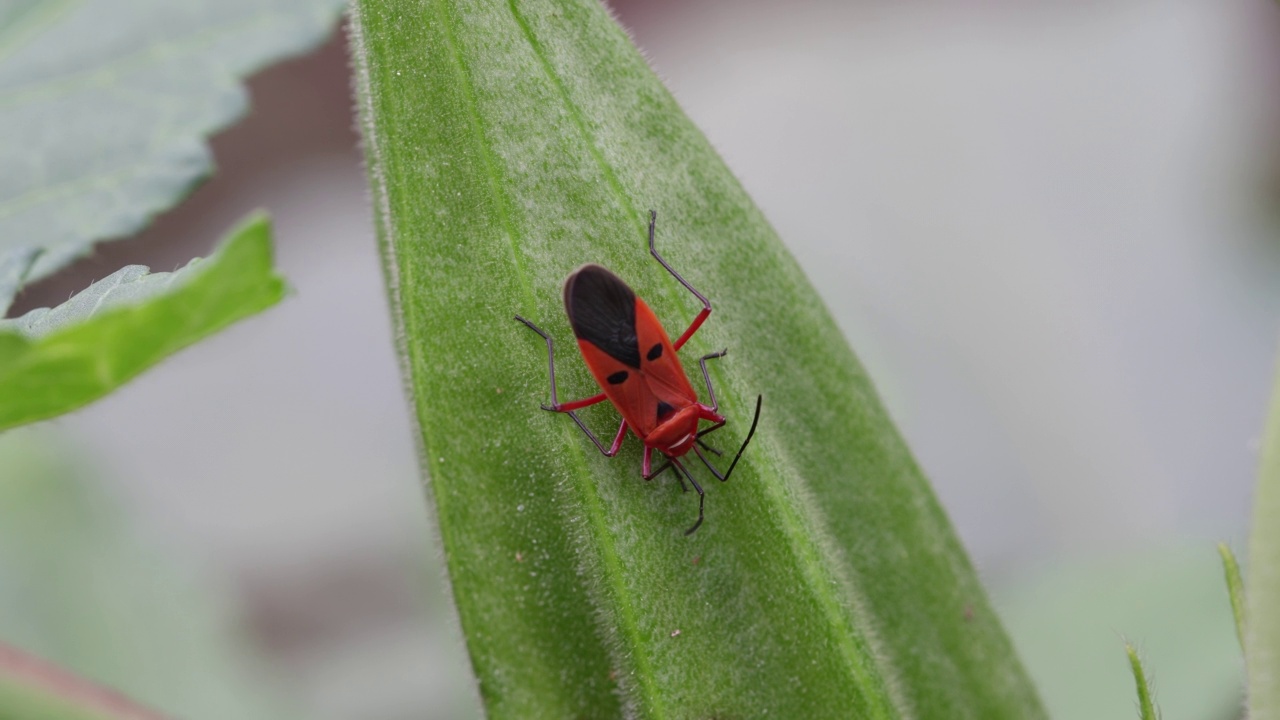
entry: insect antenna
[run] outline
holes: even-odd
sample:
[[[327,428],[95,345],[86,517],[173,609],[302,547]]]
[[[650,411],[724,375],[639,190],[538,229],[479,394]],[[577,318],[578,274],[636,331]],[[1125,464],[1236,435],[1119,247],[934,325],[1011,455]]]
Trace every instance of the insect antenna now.
[[[697,446],[693,447],[694,452],[714,476],[722,482],[727,481],[743,452],[753,436],[758,423],[762,400],[762,396],[758,396],[756,409],[752,424],[747,436],[735,457],[728,471],[722,475],[708,460]],[[725,423],[721,422],[706,431],[708,432],[722,427]],[[711,448],[706,448],[711,451],[716,452]]]
[[[757,403],[752,423],[748,433],[733,460],[728,470],[720,480],[727,481],[732,473],[747,446],[751,440],[756,430],[760,416],[762,401],[762,394],[757,399]]]

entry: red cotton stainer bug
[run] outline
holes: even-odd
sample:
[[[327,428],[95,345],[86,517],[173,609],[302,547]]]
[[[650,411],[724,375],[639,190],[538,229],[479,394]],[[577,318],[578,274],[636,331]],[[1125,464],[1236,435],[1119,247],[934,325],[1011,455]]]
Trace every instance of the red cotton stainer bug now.
[[[651,309],[627,284],[603,266],[587,263],[570,274],[564,285],[565,308],[584,360],[603,392],[581,400],[560,404],[556,389],[553,338],[524,317],[514,317],[545,339],[549,361],[551,405],[541,405],[544,410],[566,413],[607,458],[617,454],[629,428],[643,443],[643,478],[650,481],[674,465],[682,489],[687,492],[686,477],[699,495],[698,519],[684,534],[691,535],[704,522],[704,490],[680,461],[691,449],[719,481],[727,481],[757,428],[763,396],[758,397],[752,425],[726,473],[721,474],[706,458],[699,446],[719,456],[720,452],[703,443],[701,437],[726,425],[726,419],[717,413],[718,405],[705,362],[725,355],[727,350],[704,355],[699,361],[711,404],[701,405],[676,354],[712,313],[709,300],[679,275],[656,251],[654,236],[657,212],[651,210],[648,233],[650,253],[673,277],[700,300],[704,308],[673,344]],[[611,446],[607,448],[574,412],[608,399],[624,417]],[[651,455],[655,449],[667,459],[656,471],[652,469]],[[701,421],[714,423],[705,429],[698,429]]]

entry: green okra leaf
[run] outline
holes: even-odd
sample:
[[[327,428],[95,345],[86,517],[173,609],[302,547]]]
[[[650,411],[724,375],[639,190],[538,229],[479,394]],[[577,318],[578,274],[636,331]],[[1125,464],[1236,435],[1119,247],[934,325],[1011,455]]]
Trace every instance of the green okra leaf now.
[[[273,270],[270,225],[265,215],[256,215],[234,230],[212,257],[195,260],[177,272],[148,274],[144,266],[129,266],[96,283],[56,308],[35,310],[19,318],[0,321],[0,430],[69,412],[107,394],[167,356],[231,324],[275,304],[283,296],[284,282]]]
[[[328,36],[344,3],[337,0],[10,0],[0,4],[0,199],[0,268],[11,255],[38,248],[41,252],[27,279],[42,278],[87,252],[94,242],[129,235],[144,227],[153,216],[177,203],[212,167],[212,158],[203,138],[235,121],[248,107],[241,79],[271,62],[309,49]]]
[[[366,152],[390,292],[434,507],[457,607],[489,718],[565,717],[720,718],[1039,718],[1044,712],[940,506],[826,309],[759,211],[602,6],[594,0],[358,0],[353,4],[352,39]],[[548,400],[545,345],[512,315],[535,320],[558,339],[560,390],[566,400],[598,393],[577,355],[560,303],[563,278],[581,262],[601,262],[627,280],[677,335],[701,307],[646,252],[649,209],[658,210],[658,246],[674,267],[711,298],[716,311],[684,351],[686,369],[701,354],[730,347],[711,371],[729,426],[715,439],[727,451],[742,441],[758,393],[765,397],[759,432],[729,484],[720,484],[696,466],[708,494],[705,525],[687,538],[698,504],[669,476],[643,483],[635,438],[613,460],[602,457],[567,418],[537,409]],[[611,407],[583,411],[584,421],[606,435],[618,426]]]

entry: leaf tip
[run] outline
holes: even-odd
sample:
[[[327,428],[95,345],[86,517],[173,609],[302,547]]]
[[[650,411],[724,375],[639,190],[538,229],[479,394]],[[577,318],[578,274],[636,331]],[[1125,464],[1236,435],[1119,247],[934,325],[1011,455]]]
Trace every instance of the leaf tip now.
[[[1143,720],[1159,720],[1159,715],[1150,688],[1149,680],[1145,672],[1137,649],[1132,642],[1125,639],[1124,643],[1131,670],[1133,674],[1139,703],[1139,717]]]
[[[1231,548],[1224,542],[1219,542],[1217,546],[1223,565],[1223,569],[1238,640],[1243,652],[1245,646],[1245,600],[1242,576],[1238,562]]]

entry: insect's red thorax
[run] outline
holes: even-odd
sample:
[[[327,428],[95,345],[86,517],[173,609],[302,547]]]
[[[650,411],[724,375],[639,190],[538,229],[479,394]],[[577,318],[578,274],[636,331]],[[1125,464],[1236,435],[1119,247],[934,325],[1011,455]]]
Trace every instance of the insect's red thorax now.
[[[655,448],[669,456],[676,457],[682,456],[691,450],[697,439],[700,409],[694,404],[680,409],[652,431],[645,439],[645,444]]]

